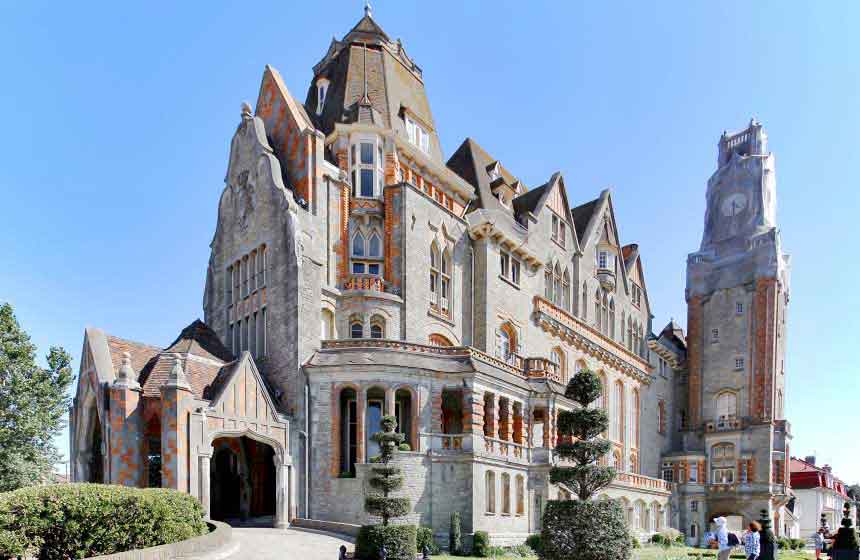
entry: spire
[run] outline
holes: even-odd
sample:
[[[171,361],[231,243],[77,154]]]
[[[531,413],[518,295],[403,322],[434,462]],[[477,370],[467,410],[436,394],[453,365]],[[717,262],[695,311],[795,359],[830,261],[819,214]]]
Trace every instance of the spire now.
[[[370,0],[366,0],[365,3],[364,7],[364,11],[365,17],[373,18],[372,17],[372,7],[369,1]]]
[[[122,363],[117,373],[117,377],[114,383],[114,387],[125,388],[139,391],[140,387],[131,364],[131,357],[128,351],[122,353]]]
[[[190,386],[185,376],[179,357],[176,357],[171,370],[165,383],[164,388],[171,388],[191,390]]]

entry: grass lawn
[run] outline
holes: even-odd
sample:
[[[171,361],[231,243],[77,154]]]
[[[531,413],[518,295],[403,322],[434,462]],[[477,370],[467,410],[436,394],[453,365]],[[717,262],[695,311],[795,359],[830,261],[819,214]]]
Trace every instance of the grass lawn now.
[[[683,547],[674,547],[667,549],[660,547],[646,546],[642,548],[633,550],[633,560],[690,560],[689,552],[704,552],[706,550]],[[809,553],[801,551],[779,551],[778,556],[779,560],[807,560],[814,559],[814,553]],[[434,555],[432,560],[480,560],[476,557],[471,557],[440,555]],[[506,560],[537,560],[537,556],[525,557],[514,554],[507,554],[502,556],[495,556],[495,558]],[[741,553],[742,549],[738,548],[736,553]]]

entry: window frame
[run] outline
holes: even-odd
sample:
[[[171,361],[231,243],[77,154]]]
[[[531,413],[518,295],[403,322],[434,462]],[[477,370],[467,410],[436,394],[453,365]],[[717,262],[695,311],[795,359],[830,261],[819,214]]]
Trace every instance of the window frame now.
[[[384,156],[382,140],[379,136],[371,134],[357,134],[350,137],[349,162],[350,175],[352,182],[352,194],[353,198],[374,199],[381,197],[384,178]],[[361,181],[362,171],[371,171],[371,189],[370,194],[364,194]],[[362,155],[362,145],[371,145],[372,160],[370,163],[364,163]]]
[[[429,154],[430,148],[430,133],[419,123],[407,114],[404,117],[407,138],[410,143],[417,148],[424,154]]]

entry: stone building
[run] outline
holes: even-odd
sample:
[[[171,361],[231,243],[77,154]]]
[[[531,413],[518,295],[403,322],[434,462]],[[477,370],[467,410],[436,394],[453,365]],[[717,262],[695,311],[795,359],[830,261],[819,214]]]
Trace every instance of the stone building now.
[[[783,389],[781,362],[787,281],[774,223],[773,161],[760,144],[721,140],[720,168],[709,186],[709,212],[701,251],[690,257],[690,338],[673,322],[654,335],[642,253],[637,244],[623,243],[610,190],[573,205],[560,172],[530,188],[470,137],[445,160],[420,69],[400,40],[391,40],[367,11],[351,31],[331,44],[315,67],[304,104],[291,95],[275,68],[265,68],[255,109],[245,104],[231,146],[204,291],[204,322],[193,322],[166,350],[124,340],[91,328],[86,331],[79,387],[72,413],[72,462],[74,479],[179,488],[198,496],[211,517],[270,516],[279,527],[298,517],[355,524],[371,521],[361,508],[368,463],[378,451],[370,438],[383,414],[394,414],[410,448],[399,455],[415,509],[408,519],[430,527],[444,540],[452,511],[460,512],[466,534],[485,529],[497,544],[520,542],[539,529],[546,500],[571,498],[569,489],[548,483],[559,412],[576,406],[563,395],[566,381],[582,367],[598,372],[605,389],[598,405],[609,411],[612,452],[602,460],[620,470],[616,481],[598,497],[623,500],[631,527],[642,537],[671,525],[705,527],[706,515],[716,512],[748,516],[759,506],[780,509],[788,490],[778,475],[788,433],[780,402],[764,398]],[[751,466],[727,482],[711,449],[726,442]],[[710,329],[722,329],[722,346],[703,345]],[[745,367],[724,367],[722,357],[747,359]],[[744,193],[725,214],[729,188]],[[737,397],[732,413],[720,399],[724,390]],[[702,502],[699,518],[691,515],[688,505],[694,496]],[[757,123],[742,136],[765,138]],[[710,466],[720,478],[707,483]],[[756,192],[754,177],[767,178]]]
[[[810,539],[815,532],[821,528],[822,518],[831,532],[835,533],[841,525],[844,505],[848,502],[851,520],[856,519],[857,513],[856,503],[849,497],[847,485],[834,474],[830,465],[817,466],[815,456],[808,456],[803,459],[791,457],[790,462],[791,485],[795,495],[791,509],[796,519],[797,531],[796,538]]]

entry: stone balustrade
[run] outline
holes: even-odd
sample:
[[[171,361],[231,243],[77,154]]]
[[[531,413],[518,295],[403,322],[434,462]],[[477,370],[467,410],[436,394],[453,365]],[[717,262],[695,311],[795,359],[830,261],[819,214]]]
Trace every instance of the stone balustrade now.
[[[633,473],[625,472],[618,472],[613,484],[624,486],[640,490],[646,490],[670,493],[672,490],[671,483],[661,479]]]
[[[343,290],[358,290],[383,292],[385,291],[384,280],[379,276],[368,274],[351,274],[345,279],[343,285]]]
[[[469,451],[471,450],[471,434],[454,434],[432,433],[420,433],[421,443],[421,449],[427,449],[437,453],[447,453]]]
[[[519,444],[509,440],[502,440],[502,439],[484,436],[484,446],[483,451],[484,455],[516,462],[531,463],[531,448],[525,445]]]

